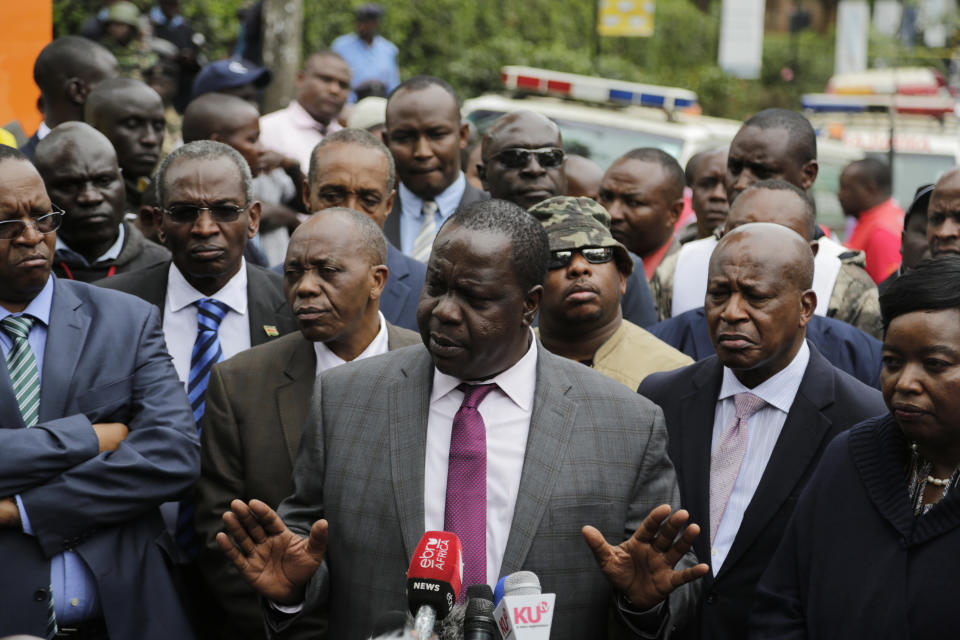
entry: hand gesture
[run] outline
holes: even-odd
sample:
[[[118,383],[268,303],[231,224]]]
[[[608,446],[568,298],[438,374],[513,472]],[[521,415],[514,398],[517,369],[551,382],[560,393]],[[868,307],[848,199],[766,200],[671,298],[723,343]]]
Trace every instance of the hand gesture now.
[[[591,526],[584,526],[582,533],[591,549],[600,568],[615,589],[627,598],[633,606],[642,611],[652,608],[667,598],[672,591],[686,583],[702,577],[709,571],[709,566],[703,563],[677,572],[673,569],[690,548],[700,531],[699,525],[691,524],[684,529],[690,514],[684,510],[679,510],[671,516],[671,506],[664,504],[651,511],[631,537],[616,547],[608,544],[600,531]],[[682,529],[682,535],[677,538]]]
[[[319,520],[313,524],[308,538],[301,537],[288,529],[275,511],[261,501],[253,500],[248,504],[240,500],[233,500],[228,511],[222,515],[228,533],[217,533],[216,540],[222,550],[234,564],[246,582],[265,598],[284,605],[295,605],[303,602],[305,595],[305,585],[321,565],[327,544],[328,525],[326,520]]]

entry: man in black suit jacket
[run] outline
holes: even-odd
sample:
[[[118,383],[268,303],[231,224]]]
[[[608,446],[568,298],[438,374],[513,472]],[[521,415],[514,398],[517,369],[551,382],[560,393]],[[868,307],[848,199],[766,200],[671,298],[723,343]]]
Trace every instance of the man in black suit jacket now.
[[[461,150],[466,147],[469,136],[468,125],[461,121],[459,100],[451,86],[441,79],[429,76],[417,76],[400,84],[389,96],[386,112],[385,141],[394,158],[399,183],[391,214],[385,221],[384,232],[388,240],[405,254],[425,263],[433,240],[442,223],[459,207],[490,198],[486,193],[475,188],[467,182],[461,168]]]
[[[394,187],[397,172],[392,154],[377,137],[364,130],[349,128],[335,132],[325,137],[312,151],[309,171],[302,189],[306,209],[313,213],[333,207],[347,207],[366,214],[383,230],[386,223],[392,219],[399,220],[399,215],[389,215],[398,199]],[[426,275],[425,264],[403,253],[388,238],[386,265],[389,271],[389,277],[379,301],[379,309],[389,323],[412,331],[417,331],[416,310]]]
[[[711,258],[706,306],[707,323],[717,355],[676,371],[648,376],[638,390],[663,408],[669,436],[668,452],[676,467],[682,503],[703,531],[693,546],[699,558],[711,564],[711,571],[699,585],[702,591],[697,616],[680,632],[679,637],[739,640],[747,636],[747,621],[756,585],[779,542],[799,494],[829,441],[848,427],[885,411],[880,393],[834,367],[805,340],[805,329],[816,307],[816,294],[812,291],[813,253],[797,233],[777,224],[757,223],[740,226],[722,238]],[[742,406],[759,398],[755,413],[744,412]]]

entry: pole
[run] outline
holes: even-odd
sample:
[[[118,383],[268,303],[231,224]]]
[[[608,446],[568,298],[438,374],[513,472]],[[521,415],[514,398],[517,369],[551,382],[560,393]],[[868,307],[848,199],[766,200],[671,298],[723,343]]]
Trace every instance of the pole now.
[[[294,96],[296,76],[300,68],[302,56],[303,0],[265,0],[262,13],[263,45],[263,55],[264,65],[272,71],[273,80],[264,93],[264,114],[285,107]]]

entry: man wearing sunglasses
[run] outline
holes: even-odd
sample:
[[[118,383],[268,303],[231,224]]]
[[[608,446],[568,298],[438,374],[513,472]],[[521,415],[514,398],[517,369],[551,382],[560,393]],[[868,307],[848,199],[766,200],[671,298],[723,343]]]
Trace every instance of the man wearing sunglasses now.
[[[168,262],[171,254],[165,248],[146,239],[136,226],[124,220],[124,185],[113,146],[104,135],[83,122],[69,122],[57,126],[36,148],[35,163],[52,200],[64,209],[66,214],[57,237],[54,271],[58,277],[90,282],[122,273],[135,271]]]
[[[549,199],[532,207],[529,212],[540,220],[549,238],[550,254],[541,307],[539,325],[540,336],[544,346],[554,353],[590,366],[634,390],[648,374],[683,367],[693,362],[690,358],[622,317],[620,302],[627,279],[633,270],[633,261],[625,247],[614,239],[609,230],[610,216],[604,208],[591,199],[560,196]]]
[[[205,409],[204,396],[211,366],[247,349],[297,330],[297,325],[282,293],[282,276],[244,261],[243,254],[247,241],[256,234],[260,216],[260,203],[252,199],[252,179],[249,167],[239,152],[221,142],[194,141],[175,150],[165,159],[157,173],[158,216],[156,221],[160,239],[172,253],[172,261],[138,272],[120,275],[97,283],[144,298],[160,309],[166,343],[179,377],[188,391],[195,420],[199,423]],[[192,530],[192,508],[170,504],[163,509],[168,528],[176,534],[178,544],[191,555],[199,543]]]
[[[546,199],[567,194],[568,183],[564,170],[566,161],[560,130],[556,124],[541,114],[530,111],[518,111],[500,117],[487,129],[482,142],[482,163],[478,165],[478,171],[484,186],[493,198],[506,200],[527,209]],[[622,312],[625,318],[642,327],[652,326],[658,319],[646,279],[637,273],[628,277],[625,294],[622,299]]]
[[[175,548],[165,532],[157,506],[186,492],[200,472],[199,446],[188,402],[166,352],[157,309],[131,297],[50,275],[62,213],[52,205],[37,171],[20,151],[0,145],[0,339],[0,529],[0,603],[0,634],[97,640],[128,638],[194,638],[167,567]],[[144,620],[163,622],[144,626]]]

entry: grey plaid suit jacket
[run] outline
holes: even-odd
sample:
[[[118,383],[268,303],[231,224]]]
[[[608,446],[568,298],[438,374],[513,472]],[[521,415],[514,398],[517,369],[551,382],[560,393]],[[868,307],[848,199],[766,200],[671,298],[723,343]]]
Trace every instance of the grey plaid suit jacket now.
[[[333,369],[319,377],[294,472],[295,494],[282,503],[278,512],[292,530],[306,536],[313,521],[324,516],[329,522],[329,544],[324,564],[309,584],[305,609],[328,607],[330,638],[365,639],[379,613],[406,608],[405,575],[412,554],[424,530],[424,467],[427,421],[434,368],[429,353],[421,344]],[[552,638],[559,639],[604,638],[613,594],[582,537],[581,526],[591,523],[615,544],[631,535],[648,512],[660,504],[680,505],[674,469],[666,454],[667,437],[661,409],[627,388],[578,363],[552,355],[538,343],[537,386],[517,502],[501,570],[502,575],[525,569],[538,574],[544,591],[557,594]],[[274,631],[284,630],[291,622],[267,613],[267,625]]]

